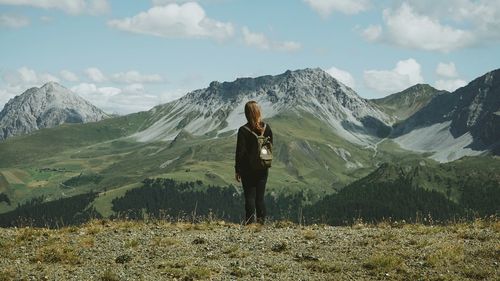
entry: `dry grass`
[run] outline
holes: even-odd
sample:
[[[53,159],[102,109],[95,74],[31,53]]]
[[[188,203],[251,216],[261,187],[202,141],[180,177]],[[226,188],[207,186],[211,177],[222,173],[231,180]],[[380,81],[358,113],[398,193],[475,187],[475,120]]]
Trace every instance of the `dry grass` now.
[[[396,270],[402,270],[404,263],[403,259],[401,257],[390,254],[375,254],[370,257],[363,263],[363,267],[369,270],[377,272],[386,272]]]
[[[302,231],[302,237],[307,240],[311,240],[316,239],[318,235],[316,231],[311,229],[306,229]]]
[[[81,263],[76,252],[74,249],[66,245],[51,245],[49,246],[45,246],[37,250],[32,262],[53,263],[60,263],[74,265]]]
[[[454,243],[446,242],[434,246],[434,248],[430,254],[426,256],[426,262],[428,266],[440,268],[452,266],[456,266],[463,263],[465,258],[464,249],[463,244],[459,243]]]
[[[120,279],[116,273],[115,273],[109,269],[107,269],[103,274],[100,279],[102,281],[120,281]]]
[[[152,240],[151,245],[154,247],[161,247],[172,246],[180,243],[181,241],[177,239],[170,237],[156,237]]]
[[[83,237],[79,239],[79,245],[85,248],[91,248],[95,246],[95,238],[91,237]]]
[[[307,226],[277,222],[264,225],[255,224],[246,226],[218,221],[213,221],[197,224],[189,222],[164,223],[160,221],[150,223],[127,221],[94,221],[80,227],[68,227],[58,230],[27,228],[0,230],[0,280],[22,280],[32,272],[39,274],[58,272],[56,280],[68,280],[76,270],[83,280],[121,280],[125,279],[164,280],[260,280],[262,276],[272,280],[295,280],[300,277],[306,280],[421,280],[424,275],[426,280],[494,280],[500,258],[500,235],[497,222],[479,221],[442,226],[431,226],[420,224],[409,224],[381,223],[374,225],[357,222],[353,227]],[[122,264],[116,264],[116,258],[123,255],[131,256],[130,260]],[[14,260],[20,260],[22,265],[11,267]]]

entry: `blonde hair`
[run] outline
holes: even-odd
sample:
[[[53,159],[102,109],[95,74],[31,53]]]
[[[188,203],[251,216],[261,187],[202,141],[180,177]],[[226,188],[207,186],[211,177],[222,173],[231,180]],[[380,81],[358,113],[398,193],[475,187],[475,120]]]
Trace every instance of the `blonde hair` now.
[[[250,101],[245,104],[245,115],[248,122],[250,126],[250,128],[260,134],[262,133],[263,129],[261,125],[262,118],[261,115],[261,111],[260,107],[257,103],[256,101]]]

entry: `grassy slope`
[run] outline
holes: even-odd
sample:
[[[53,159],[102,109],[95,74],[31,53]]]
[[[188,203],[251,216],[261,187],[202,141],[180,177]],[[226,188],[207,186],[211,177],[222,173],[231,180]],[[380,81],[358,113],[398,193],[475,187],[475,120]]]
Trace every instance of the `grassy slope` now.
[[[120,117],[107,119],[99,122],[82,124],[64,124],[54,128],[44,129],[36,131],[31,134],[10,138],[0,143],[0,154],[3,158],[0,162],[0,168],[24,167],[28,167],[34,162],[43,163],[42,159],[50,159],[59,154],[83,147],[123,137],[139,130],[147,120],[150,113],[146,112],[142,112]]]
[[[182,181],[190,181],[201,180],[208,184],[220,185],[237,184],[234,180],[234,149],[236,139],[234,135],[213,138],[208,136],[188,137],[183,141],[172,144],[168,142],[139,143],[123,137],[135,132],[152,122],[156,115],[150,112],[109,119],[101,122],[81,125],[66,125],[56,128],[38,131],[31,135],[18,137],[0,143],[0,175],[9,175],[8,184],[0,180],[0,190],[4,190],[11,199],[12,205],[0,203],[0,212],[5,212],[22,201],[35,196],[45,195],[50,199],[79,194],[92,190],[107,191],[116,189],[123,190],[136,186],[146,177],[167,177]],[[376,153],[372,148],[365,148],[354,145],[333,134],[329,127],[305,112],[300,116],[287,114],[279,115],[267,121],[271,124],[275,137],[275,159],[267,187],[271,192],[288,193],[304,190],[316,195],[312,200],[333,192],[349,183],[370,173],[381,162],[407,162],[424,161],[420,155],[412,154],[398,148],[395,144],[388,140],[381,143]],[[68,179],[81,174],[97,173],[104,178],[98,184],[90,183],[75,187],[61,188],[60,184]],[[101,195],[95,205],[105,213],[109,214],[111,200],[122,192],[106,192]],[[357,162],[361,167],[351,168],[332,148],[341,148],[350,153],[347,160],[352,164]],[[11,177],[12,172],[24,175],[19,181]],[[40,168],[60,169],[56,171],[40,170]]]
[[[213,138],[213,134],[201,137],[189,138],[185,141],[172,145],[168,142],[138,143],[124,137],[149,126],[162,117],[178,114],[171,110],[172,104],[157,106],[150,111],[105,120],[100,122],[78,125],[63,125],[56,128],[40,130],[30,135],[13,138],[0,143],[0,191],[8,195],[13,204],[0,203],[0,213],[10,210],[20,202],[35,196],[45,196],[48,200],[75,195],[95,190],[102,191],[94,206],[105,215],[111,214],[111,200],[117,196],[121,196],[126,190],[140,186],[141,180],[147,177],[167,177],[182,181],[201,180],[209,184],[222,185],[235,184],[233,170],[235,135]],[[285,114],[267,120],[272,126],[275,133],[275,160],[267,186],[271,192],[288,193],[304,190],[315,195],[312,200],[336,191],[346,185],[367,175],[383,162],[395,163],[412,174],[420,186],[440,191],[456,201],[460,195],[459,191],[448,187],[456,185],[457,176],[476,171],[485,176],[498,174],[499,159],[470,158],[447,164],[441,165],[418,154],[410,153],[389,140],[382,141],[375,149],[356,146],[334,135],[327,126],[310,115],[305,113],[301,116]],[[400,120],[409,116],[428,103],[439,91],[427,85],[417,85],[404,91],[382,99],[372,101],[389,114],[395,116]],[[97,184],[91,182],[68,188],[61,188],[61,183],[83,174],[99,174],[103,179]],[[349,151],[348,162],[341,158],[331,147]],[[48,167],[55,170],[40,170]],[[356,164],[356,168],[348,167]]]
[[[436,89],[426,84],[417,84],[401,92],[393,94],[383,98],[370,100],[379,106],[383,111],[389,115],[395,117],[399,121],[406,119],[428,104],[433,97],[444,92]]]

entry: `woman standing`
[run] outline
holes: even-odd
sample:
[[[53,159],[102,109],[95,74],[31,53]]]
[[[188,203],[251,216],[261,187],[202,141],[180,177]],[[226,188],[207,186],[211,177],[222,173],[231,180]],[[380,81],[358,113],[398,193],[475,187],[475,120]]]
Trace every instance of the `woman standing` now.
[[[254,156],[257,152],[259,144],[257,140],[259,135],[265,137],[269,144],[269,149],[272,145],[273,141],[273,135],[269,124],[262,123],[260,106],[254,101],[250,101],[245,104],[245,115],[247,120],[246,124],[239,128],[237,136],[236,154],[235,161],[235,177],[238,182],[242,181],[245,199],[245,224],[249,224],[254,222],[254,214],[256,213],[257,222],[262,224],[265,222],[266,210],[264,200],[265,187],[267,182],[269,165],[255,165],[252,161]]]

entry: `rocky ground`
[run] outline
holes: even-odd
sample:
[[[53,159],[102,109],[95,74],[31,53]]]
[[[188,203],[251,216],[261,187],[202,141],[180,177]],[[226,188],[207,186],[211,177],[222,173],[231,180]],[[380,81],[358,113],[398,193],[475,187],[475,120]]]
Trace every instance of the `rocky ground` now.
[[[357,224],[346,227],[335,227],[322,225],[302,226],[286,222],[275,222],[264,226],[256,225],[244,226],[217,221],[193,224],[185,222],[157,222],[105,221],[97,220],[79,227],[69,227],[56,230],[28,228],[0,229],[0,280],[500,280],[500,221],[482,221],[444,226],[426,226],[418,224],[383,223],[376,225]]]

